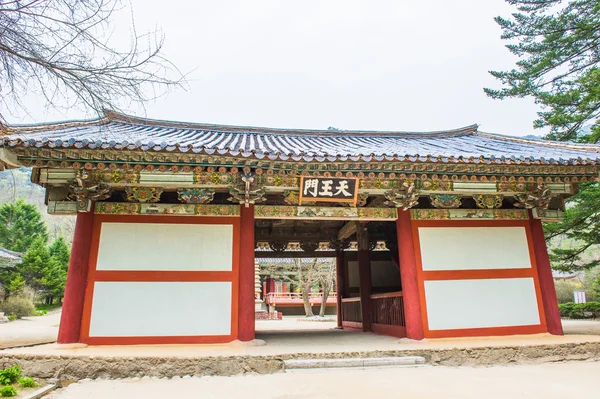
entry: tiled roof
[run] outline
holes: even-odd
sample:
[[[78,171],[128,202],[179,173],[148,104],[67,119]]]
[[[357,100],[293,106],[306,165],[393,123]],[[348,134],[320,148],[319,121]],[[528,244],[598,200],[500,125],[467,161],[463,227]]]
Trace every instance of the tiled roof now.
[[[515,137],[479,132],[476,125],[445,131],[416,133],[412,132],[351,131],[327,130],[297,130],[186,123],[146,119],[106,112],[106,117],[87,121],[5,127],[0,136],[0,147],[30,147],[84,149],[103,149],[190,153],[248,157],[269,160],[307,161],[403,161],[517,163],[568,164],[597,164],[600,160],[600,146],[536,140],[528,140]]]
[[[21,254],[17,252],[10,251],[0,247],[0,266],[12,266],[19,263],[21,260]]]

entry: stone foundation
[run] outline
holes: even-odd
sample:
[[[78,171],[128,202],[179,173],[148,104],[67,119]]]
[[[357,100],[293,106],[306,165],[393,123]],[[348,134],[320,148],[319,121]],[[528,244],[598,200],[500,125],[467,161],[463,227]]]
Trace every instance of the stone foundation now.
[[[61,380],[75,381],[87,378],[96,378],[111,379],[149,376],[153,377],[196,376],[228,376],[247,373],[268,374],[284,371],[284,360],[293,359],[317,359],[364,358],[398,356],[423,356],[428,364],[450,366],[486,366],[494,364],[535,364],[568,361],[600,361],[600,341],[590,343],[572,344],[470,348],[397,350],[329,353],[304,353],[268,356],[232,356],[193,358],[173,357],[117,357],[69,356],[18,354],[0,354],[0,368],[20,364],[25,375],[40,378],[57,378]]]

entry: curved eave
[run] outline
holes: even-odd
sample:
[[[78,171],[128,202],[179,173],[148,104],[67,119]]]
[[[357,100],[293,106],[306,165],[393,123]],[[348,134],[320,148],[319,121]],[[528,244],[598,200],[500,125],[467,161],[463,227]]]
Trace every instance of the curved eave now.
[[[139,152],[150,152],[155,153],[201,155],[251,159],[266,161],[283,162],[316,162],[320,163],[343,162],[417,162],[447,164],[463,163],[468,164],[502,164],[551,165],[598,165],[600,160],[591,158],[540,158],[519,156],[501,157],[489,156],[470,157],[462,156],[443,156],[431,154],[365,154],[349,155],[335,154],[322,156],[305,154],[259,152],[254,150],[248,151],[232,151],[225,149],[185,147],[177,145],[171,146],[153,145],[110,145],[110,143],[93,143],[79,142],[70,144],[52,141],[41,142],[11,142],[5,143],[6,147],[11,149],[28,148],[58,150],[95,150],[112,152],[116,151]]]
[[[560,165],[598,165],[600,158],[600,146],[532,140],[495,134],[477,132],[477,125],[444,131],[419,133],[413,132],[335,131],[277,129],[271,128],[201,124],[153,120],[117,114],[108,110],[104,118],[84,121],[64,122],[52,124],[5,127],[0,135],[0,149],[37,149],[124,152],[135,152],[216,156],[278,162],[318,163],[345,162],[409,162],[489,164]]]

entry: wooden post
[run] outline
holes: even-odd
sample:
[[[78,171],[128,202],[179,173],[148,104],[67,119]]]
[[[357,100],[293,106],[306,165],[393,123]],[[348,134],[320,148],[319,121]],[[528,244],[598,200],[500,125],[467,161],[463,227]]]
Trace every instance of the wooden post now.
[[[255,314],[254,291],[254,275],[255,271],[254,262],[254,252],[255,248],[254,235],[254,205],[247,207],[241,204],[240,237],[239,282],[238,321],[238,339],[241,341],[252,341],[255,337]]]
[[[357,222],[358,261],[361,308],[363,332],[371,332],[371,287],[372,283],[371,278],[371,269],[369,251],[369,241],[367,228],[365,223]]]
[[[559,311],[557,298],[545,238],[541,221],[533,218],[530,210],[530,224],[535,255],[537,266],[537,270],[546,322],[549,334],[557,335],[564,335]]]
[[[424,338],[423,326],[421,316],[417,270],[410,214],[408,210],[405,211],[398,208],[398,217],[396,225],[397,229],[400,273],[404,304],[407,337],[412,339],[419,340]]]
[[[344,262],[343,257],[344,253],[342,249],[338,249],[336,252],[336,296],[337,318],[337,327],[342,328],[343,315],[342,312],[342,300],[344,288]]]
[[[59,344],[74,343],[80,342],[80,336],[84,302],[85,293],[87,284],[90,251],[92,236],[94,216],[93,212],[80,212],[77,215],[73,241],[66,282],[65,292],[64,297],[57,341]]]

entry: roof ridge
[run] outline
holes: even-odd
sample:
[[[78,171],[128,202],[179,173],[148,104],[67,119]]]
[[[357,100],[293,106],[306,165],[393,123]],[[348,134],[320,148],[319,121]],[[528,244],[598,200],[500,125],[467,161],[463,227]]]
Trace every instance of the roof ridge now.
[[[420,132],[396,131],[345,130],[294,129],[249,126],[227,125],[163,120],[146,118],[122,114],[116,112],[111,110],[104,110],[105,116],[108,120],[135,124],[139,124],[151,126],[170,127],[178,127],[184,129],[192,129],[218,131],[237,133],[281,134],[332,136],[337,136],[351,134],[355,135],[376,136],[415,136],[420,137],[425,136],[450,137],[460,135],[471,135],[477,132],[478,125],[474,124],[458,128],[445,130]]]
[[[494,133],[481,132],[477,131],[475,135],[488,138],[498,139],[511,142],[546,146],[551,147],[568,149],[592,151],[600,152],[600,145],[581,143],[564,142],[560,141],[542,140],[544,139],[538,140],[529,139],[513,136],[505,135]]]
[[[27,124],[17,124],[13,125],[7,124],[2,126],[2,135],[8,136],[12,134],[19,133],[23,131],[31,132],[42,131],[51,131],[74,127],[93,125],[100,125],[108,123],[109,119],[105,117],[94,118],[77,120],[50,122]]]

